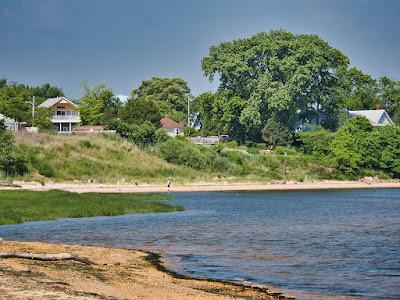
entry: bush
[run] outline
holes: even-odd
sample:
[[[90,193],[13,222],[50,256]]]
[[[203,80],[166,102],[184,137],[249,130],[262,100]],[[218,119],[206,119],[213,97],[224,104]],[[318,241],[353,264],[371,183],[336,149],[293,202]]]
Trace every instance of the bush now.
[[[171,138],[170,137],[165,131],[166,130],[164,130],[160,128],[161,129],[156,130],[155,135],[155,143],[161,143],[166,141]]]
[[[355,143],[356,140],[354,136],[348,132],[344,131],[340,131],[335,137],[331,144],[330,150],[334,159],[336,169],[342,174],[348,177],[352,178],[356,177],[359,172],[361,159],[361,156],[359,152]]]
[[[223,145],[227,148],[231,148],[235,149],[238,148],[238,142],[236,141],[230,141],[228,142],[223,142]]]
[[[258,143],[254,146],[258,149],[261,150],[265,150],[267,147],[268,146],[264,143]]]
[[[323,129],[320,129],[316,131],[301,132],[297,134],[297,140],[301,142],[300,146],[303,152],[309,154],[317,156],[327,156],[331,154],[331,148],[330,146],[333,140],[334,140],[335,134],[327,130]]]
[[[109,128],[116,131],[120,136],[129,140],[136,144],[138,146],[142,148],[152,145],[156,142],[157,138],[162,139],[162,135],[159,131],[156,138],[156,127],[150,123],[136,124],[130,124],[116,120],[114,120],[109,124]]]
[[[171,139],[159,144],[156,150],[158,155],[162,158],[171,163],[181,165],[188,166],[193,168],[202,170],[206,169],[207,161],[206,152],[199,148],[200,147],[187,141],[180,139]]]
[[[26,162],[23,157],[19,156],[15,154],[15,150],[14,137],[12,133],[6,130],[4,124],[2,120],[0,120],[0,172],[5,174],[7,176],[24,175],[27,171]]]
[[[277,145],[284,145],[286,146],[290,144],[292,139],[292,135],[287,127],[286,127],[279,122],[276,118],[277,117],[272,117],[267,120],[267,122],[265,126],[262,130],[262,136],[264,140],[265,141],[270,145],[274,146]]]
[[[251,154],[255,155],[259,154],[259,150],[255,147],[247,147],[247,149],[246,149],[249,154]]]
[[[296,155],[297,153],[295,149],[287,147],[281,146],[276,146],[274,150],[275,152],[276,153],[282,155]]]

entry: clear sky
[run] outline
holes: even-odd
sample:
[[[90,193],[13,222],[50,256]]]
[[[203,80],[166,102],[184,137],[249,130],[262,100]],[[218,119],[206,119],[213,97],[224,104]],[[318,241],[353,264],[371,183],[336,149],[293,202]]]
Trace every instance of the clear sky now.
[[[209,45],[252,35],[258,32],[274,29],[284,29],[292,32],[317,34],[350,57],[351,64],[376,77],[387,75],[400,81],[400,0],[278,0],[274,1],[262,0],[107,0],[0,0],[0,77],[32,85],[48,82],[62,88],[67,96],[73,98],[81,96],[80,82],[87,81],[92,85],[104,80],[118,94],[127,94],[143,80],[153,76],[182,77],[188,81],[194,95],[215,89],[218,83],[210,83],[203,75],[201,68],[201,58],[208,54]]]

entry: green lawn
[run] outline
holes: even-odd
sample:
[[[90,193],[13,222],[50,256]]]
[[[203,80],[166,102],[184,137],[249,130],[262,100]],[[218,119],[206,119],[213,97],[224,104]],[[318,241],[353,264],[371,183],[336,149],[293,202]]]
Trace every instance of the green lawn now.
[[[72,218],[102,216],[112,216],[136,213],[164,212],[179,211],[185,210],[180,206],[174,206],[164,202],[145,200],[169,200],[173,198],[159,194],[140,194],[106,193],[82,193],[82,194],[56,190],[48,191],[24,191],[0,191],[0,225],[21,223],[30,221],[49,220],[55,220],[59,218]]]

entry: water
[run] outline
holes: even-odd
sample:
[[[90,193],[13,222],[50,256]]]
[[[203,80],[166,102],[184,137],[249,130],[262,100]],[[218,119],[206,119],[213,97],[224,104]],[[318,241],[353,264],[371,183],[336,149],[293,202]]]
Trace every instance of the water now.
[[[238,193],[186,193],[172,194],[178,199],[171,203],[184,205],[186,212],[74,219],[65,219],[49,222],[35,222],[16,225],[0,226],[0,236],[6,239],[117,246],[154,251],[162,254],[168,267],[180,273],[198,277],[209,277],[227,280],[250,281],[296,291],[300,299],[325,299],[331,297],[335,299],[400,299],[400,189],[384,190],[352,190]]]

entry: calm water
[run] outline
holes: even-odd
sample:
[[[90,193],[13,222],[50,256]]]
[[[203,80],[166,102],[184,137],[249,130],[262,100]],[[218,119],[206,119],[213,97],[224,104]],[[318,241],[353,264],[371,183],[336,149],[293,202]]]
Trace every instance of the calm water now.
[[[59,220],[52,222],[38,222],[7,226],[0,226],[0,236],[6,239],[105,245],[143,249],[158,252],[164,256],[168,267],[178,272],[199,277],[209,277],[231,280],[249,281],[271,285],[284,289],[312,292],[314,296],[303,294],[300,298],[326,299],[330,296],[339,299],[365,298],[370,299],[400,299],[400,190],[355,190],[243,193],[187,193],[173,194],[177,199],[172,203],[184,205],[186,212]]]

